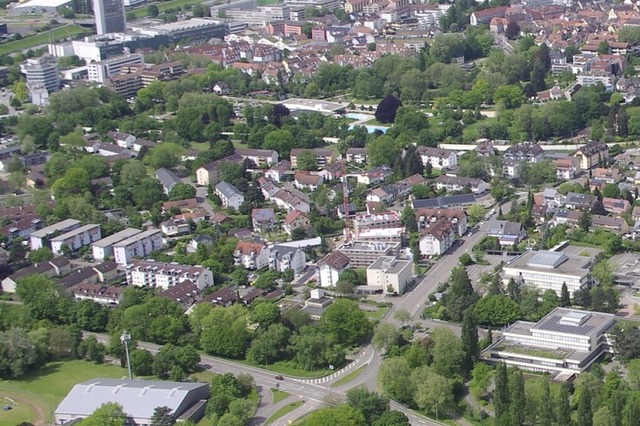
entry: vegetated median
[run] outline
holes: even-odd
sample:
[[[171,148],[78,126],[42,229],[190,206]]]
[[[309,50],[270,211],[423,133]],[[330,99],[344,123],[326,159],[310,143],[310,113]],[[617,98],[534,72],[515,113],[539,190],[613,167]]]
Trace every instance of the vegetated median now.
[[[280,418],[291,412],[300,406],[303,405],[303,401],[295,401],[283,407],[277,411],[272,416],[267,419],[266,424],[271,424]]]
[[[361,375],[362,373],[368,365],[363,365],[341,378],[330,386],[336,388],[347,384],[351,382]]]
[[[45,32],[42,32],[25,38],[0,45],[0,54],[7,54],[21,52],[24,50],[47,44],[50,40],[52,34],[55,41],[56,41],[90,32],[90,30],[77,25],[68,24]]]

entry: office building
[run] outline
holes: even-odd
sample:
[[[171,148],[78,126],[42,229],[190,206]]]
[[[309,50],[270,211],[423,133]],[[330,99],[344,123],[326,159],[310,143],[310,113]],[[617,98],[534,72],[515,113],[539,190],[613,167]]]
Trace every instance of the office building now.
[[[74,252],[81,248],[99,240],[102,239],[100,225],[96,224],[88,224],[57,236],[51,239],[51,248],[54,254],[62,254],[67,250]]]
[[[94,0],[94,8],[93,8],[96,20],[96,29],[98,35],[123,32],[126,30],[125,10],[123,0]]]
[[[380,256],[393,256],[397,254],[401,246],[400,242],[393,243],[377,242],[351,241],[340,246],[338,250],[349,259],[349,268],[367,268],[377,260]]]
[[[127,284],[139,287],[167,289],[185,281],[191,281],[201,290],[214,284],[212,271],[200,266],[195,266],[183,265],[176,263],[165,263],[153,261],[135,260],[126,267]]]
[[[47,55],[41,57],[28,59],[26,64],[22,66],[22,71],[26,76],[27,84],[32,87],[36,87],[38,85],[42,85],[50,93],[58,91],[60,87],[60,83],[59,70],[54,57]]]
[[[93,256],[95,260],[102,260],[114,255],[113,248],[115,244],[142,232],[143,231],[133,228],[127,228],[121,231],[93,243],[92,246]]]
[[[97,82],[103,84],[110,78],[120,74],[122,68],[127,65],[142,64],[144,59],[142,54],[128,54],[112,57],[98,62],[90,63],[88,66],[88,77],[89,81]]]
[[[593,265],[591,257],[568,255],[562,252],[544,251],[528,251],[509,262],[504,268],[504,280],[508,282],[512,277],[518,284],[531,286],[539,289],[541,293],[548,289],[552,289],[560,296],[563,283],[565,284],[571,296],[578,290],[591,284],[592,280],[591,269]]]
[[[524,370],[564,374],[568,376],[584,371],[604,353],[612,353],[611,340],[607,333],[615,324],[615,315],[597,312],[590,312],[565,308],[556,308],[537,323],[522,321],[518,321],[504,330],[500,339],[482,352],[481,358],[490,363],[504,362],[510,366],[517,367]]]
[[[382,256],[367,268],[367,290],[376,292],[381,291],[390,294],[400,294],[404,293],[406,286],[410,283],[413,278],[412,267],[412,262],[409,260],[403,260],[399,259],[394,256]]]
[[[149,255],[153,252],[162,249],[164,246],[161,229],[149,229],[117,243],[112,246],[116,264],[125,265],[130,264],[134,257],[143,258]]]
[[[204,383],[173,382],[163,381],[116,379],[97,378],[75,385],[56,409],[54,415],[56,425],[64,424],[88,417],[105,403],[115,403],[121,406],[128,420],[126,424],[147,425],[152,424],[152,418],[157,407],[167,407],[173,419],[189,420],[196,423],[203,417],[207,399],[209,395],[209,385]]]
[[[49,241],[53,238],[61,234],[80,228],[80,221],[73,219],[68,219],[43,228],[35,232],[30,235],[30,244],[31,250],[36,250],[43,247],[49,247],[50,245]]]

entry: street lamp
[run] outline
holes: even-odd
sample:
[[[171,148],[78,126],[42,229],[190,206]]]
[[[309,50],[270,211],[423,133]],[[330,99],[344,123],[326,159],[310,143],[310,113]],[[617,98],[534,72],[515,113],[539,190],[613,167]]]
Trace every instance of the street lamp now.
[[[128,374],[130,381],[132,378],[130,359],[129,354],[128,343],[131,339],[131,335],[125,330],[124,330],[121,335],[120,339],[123,344],[125,345],[125,349],[127,361]]]

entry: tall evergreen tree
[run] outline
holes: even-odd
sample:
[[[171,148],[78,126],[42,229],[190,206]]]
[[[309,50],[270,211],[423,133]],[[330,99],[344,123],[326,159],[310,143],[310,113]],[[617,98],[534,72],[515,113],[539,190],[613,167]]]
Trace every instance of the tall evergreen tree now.
[[[520,303],[521,299],[521,291],[520,287],[514,278],[510,278],[510,279],[507,285],[507,296],[513,300],[519,303]]]
[[[526,407],[526,402],[523,376],[521,370],[517,370],[511,375],[510,386],[510,411],[511,425],[518,426],[524,425],[525,421],[525,416],[526,410],[522,408]]]
[[[497,366],[495,372],[495,389],[493,395],[493,399],[495,411],[496,425],[507,420],[509,416],[509,385],[508,374],[506,364],[501,362]]]
[[[557,424],[562,425],[571,425],[571,410],[569,398],[569,391],[566,385],[562,385],[558,394],[558,400],[555,405],[557,409]]]
[[[624,389],[617,389],[613,394],[611,401],[611,412],[613,419],[614,424],[619,425],[623,423],[624,410],[627,398],[627,394],[628,392]]]
[[[463,317],[461,339],[464,351],[465,351],[465,360],[466,372],[470,372],[479,354],[477,323],[477,322],[472,308],[468,308],[465,312]]]
[[[569,292],[567,287],[566,282],[563,282],[561,290],[561,296],[559,301],[559,305],[562,307],[570,307],[571,305],[571,300]]]
[[[543,397],[541,406],[540,419],[540,426],[552,426],[554,420],[553,405],[551,402],[551,395],[549,382],[546,378],[543,381]]]
[[[591,404],[591,396],[589,388],[584,388],[580,394],[577,411],[578,417],[577,422],[577,426],[593,426],[593,414]]]

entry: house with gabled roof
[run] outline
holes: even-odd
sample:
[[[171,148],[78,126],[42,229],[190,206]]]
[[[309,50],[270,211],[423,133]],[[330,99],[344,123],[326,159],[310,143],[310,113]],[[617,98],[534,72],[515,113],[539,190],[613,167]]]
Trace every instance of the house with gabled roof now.
[[[348,257],[338,250],[334,250],[318,262],[317,267],[317,271],[318,282],[320,287],[334,287],[337,283],[339,278],[339,274],[349,266],[350,261]]]

